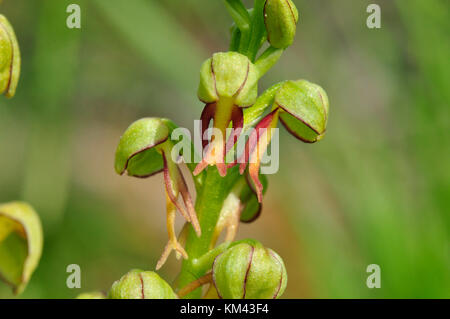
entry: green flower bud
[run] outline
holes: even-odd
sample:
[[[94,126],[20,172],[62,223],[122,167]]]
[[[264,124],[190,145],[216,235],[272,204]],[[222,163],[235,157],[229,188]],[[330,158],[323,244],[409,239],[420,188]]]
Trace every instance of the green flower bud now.
[[[15,93],[19,79],[21,62],[19,46],[13,29],[6,17],[0,14],[0,92],[9,98],[13,97]]]
[[[216,257],[213,266],[213,280],[218,293],[221,298],[230,299],[275,299],[280,297],[283,293],[286,287],[287,281],[287,273],[282,259],[272,250],[264,247],[257,241],[250,239],[236,242],[229,247],[225,252]]]
[[[135,270],[130,271],[112,285],[108,297],[111,299],[179,299],[168,283],[162,279],[159,275],[151,271]]]
[[[313,143],[322,139],[325,133],[328,119],[329,109],[329,101],[326,92],[319,86],[304,80],[287,81],[278,91],[275,97],[274,108],[280,107],[280,120],[289,132],[302,141],[309,143]]]
[[[273,47],[281,49],[286,48],[292,44],[296,33],[296,27],[299,17],[297,8],[291,0],[267,0],[264,9],[264,18],[268,37],[268,41]]]
[[[102,292],[90,292],[86,293],[82,293],[77,296],[76,299],[106,299],[106,297],[104,293]]]
[[[252,105],[255,101],[257,97],[257,85],[259,77],[259,72],[255,66],[246,56],[236,52],[228,52],[224,53],[215,53],[213,57],[204,62],[201,68],[200,77],[200,84],[198,90],[198,96],[200,100],[208,104],[216,102],[222,98],[227,98],[233,100],[234,105],[244,107]]]

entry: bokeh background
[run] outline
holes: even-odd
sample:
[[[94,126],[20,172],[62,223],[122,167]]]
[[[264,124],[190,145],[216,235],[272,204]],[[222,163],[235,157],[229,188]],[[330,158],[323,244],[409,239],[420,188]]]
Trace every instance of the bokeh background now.
[[[294,0],[300,12],[300,21],[295,43],[284,55],[279,63],[260,83],[261,90],[280,80],[304,78],[324,86],[331,100],[331,113],[326,139],[314,145],[302,144],[285,132],[281,133],[280,172],[269,177],[269,187],[262,216],[254,223],[240,227],[239,238],[254,237],[275,250],[284,258],[290,276],[285,298],[450,298],[450,178],[449,109],[450,93],[449,2],[445,0]],[[161,175],[142,180],[116,176],[113,169],[115,147],[121,134],[132,121],[144,116],[168,116],[181,126],[191,128],[200,115],[202,104],[195,98],[200,64],[214,52],[227,50],[231,20],[220,0],[69,0],[3,0],[0,9],[14,26],[22,50],[23,68],[16,97],[11,100],[0,98],[0,203],[18,199],[30,202],[41,215],[45,231],[45,246],[40,264],[22,298],[72,298],[81,292],[96,290],[107,291],[112,283],[131,268],[153,269],[166,241],[164,198]],[[76,2],[82,7],[82,30],[71,30],[66,27],[66,6]],[[366,28],[366,9],[369,3],[378,3],[382,9],[382,29]],[[72,263],[81,265],[82,289],[68,289],[66,267]],[[381,289],[367,289],[366,266],[377,263],[381,268]],[[160,274],[169,281],[174,279],[180,267],[173,255]],[[14,298],[9,288],[0,282],[0,298]]]

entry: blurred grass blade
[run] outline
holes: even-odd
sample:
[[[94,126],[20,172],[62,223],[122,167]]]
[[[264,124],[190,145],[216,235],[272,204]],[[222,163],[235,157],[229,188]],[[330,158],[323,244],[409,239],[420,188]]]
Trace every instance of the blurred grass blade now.
[[[44,224],[51,224],[56,222],[60,217],[65,207],[70,177],[70,148],[69,135],[71,112],[69,99],[73,96],[77,76],[81,30],[66,28],[66,6],[72,2],[68,0],[47,0],[40,2],[37,28],[35,35],[36,43],[33,61],[33,74],[31,86],[32,96],[32,104],[29,108],[34,112],[31,125],[32,130],[28,148],[27,163],[22,197],[25,201],[33,203],[37,210],[46,213],[42,216]]]
[[[127,43],[140,54],[151,67],[159,70],[164,79],[189,92],[195,92],[200,65],[203,59],[203,55],[193,36],[186,32],[178,22],[164,10],[157,1],[131,0],[126,1],[120,0],[97,0],[92,1],[105,15],[119,32]]]

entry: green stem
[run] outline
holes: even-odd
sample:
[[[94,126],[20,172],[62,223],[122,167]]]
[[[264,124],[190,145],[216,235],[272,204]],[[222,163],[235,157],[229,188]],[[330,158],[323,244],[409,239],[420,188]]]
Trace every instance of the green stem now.
[[[211,165],[208,169],[203,186],[197,195],[196,206],[196,210],[201,228],[202,232],[202,236],[198,237],[190,226],[185,248],[190,258],[183,261],[181,271],[177,279],[177,287],[181,288],[203,276],[205,273],[205,269],[199,269],[195,264],[195,260],[205,254],[209,251],[215,227],[219,218],[223,203],[236,179],[240,175],[234,170],[230,170],[225,178],[220,176],[216,167]],[[201,288],[195,290],[183,298],[192,299],[201,298]]]

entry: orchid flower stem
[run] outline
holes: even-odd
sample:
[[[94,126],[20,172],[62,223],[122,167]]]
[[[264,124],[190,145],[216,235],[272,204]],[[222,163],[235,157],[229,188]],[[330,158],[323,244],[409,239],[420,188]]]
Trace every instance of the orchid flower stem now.
[[[222,178],[215,166],[210,166],[207,171],[203,186],[197,195],[196,205],[196,209],[202,231],[202,234],[199,238],[195,233],[192,227],[190,227],[186,242],[185,249],[190,259],[183,260],[182,268],[177,281],[178,287],[183,287],[203,276],[205,273],[204,267],[197,267],[195,260],[204,255],[210,250],[210,244],[213,238],[215,227],[219,219],[223,203],[236,179],[240,177],[237,170],[230,170],[225,178]],[[196,289],[184,297],[191,299],[196,299],[201,298],[201,289]]]

